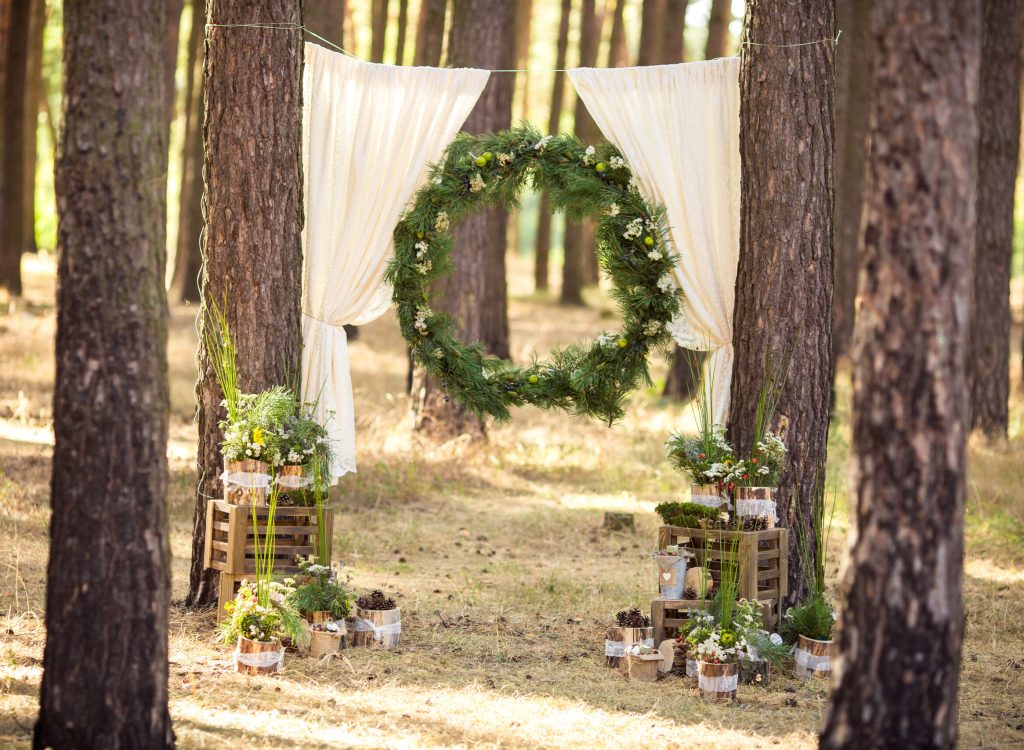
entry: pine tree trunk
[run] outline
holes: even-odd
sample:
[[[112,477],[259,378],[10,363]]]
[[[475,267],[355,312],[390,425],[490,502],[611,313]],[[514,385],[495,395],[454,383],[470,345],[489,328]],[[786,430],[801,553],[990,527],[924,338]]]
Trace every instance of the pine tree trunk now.
[[[729,42],[729,25],[732,19],[732,5],[731,0],[712,0],[708,23],[708,34],[705,49],[705,59],[708,60],[726,56],[728,52]]]
[[[770,357],[778,367],[788,352],[793,353],[774,428],[783,435],[790,454],[780,484],[780,515],[787,526],[799,523],[807,529],[814,486],[824,478],[831,384],[831,336],[834,103],[834,47],[831,41],[797,47],[760,46],[792,44],[795,40],[832,40],[836,32],[834,0],[806,0],[796,5],[786,0],[749,0],[743,35],[752,44],[745,49],[740,72],[742,192],[741,207],[741,249],[737,276],[734,324],[735,356],[728,432],[741,456],[752,449],[755,414]],[[796,532],[790,538],[789,602],[801,599],[806,586],[796,555]]]
[[[388,17],[388,0],[372,0],[371,13],[371,62],[383,63],[386,37]]]
[[[565,96],[565,73],[561,72],[566,68],[569,24],[573,0],[562,0],[556,52],[556,61],[547,134],[558,134]],[[535,287],[538,291],[547,290],[549,286],[549,268],[552,222],[549,194],[545,189],[541,194],[535,251],[535,264],[534,273]]]
[[[508,213],[501,207],[489,207],[462,220],[455,229],[454,271],[441,282],[440,307],[458,321],[460,336],[465,340],[483,342],[487,351],[501,357],[509,357],[505,269],[505,242]],[[513,68],[515,53],[515,5],[504,0],[454,0],[448,64],[455,67]],[[416,366],[412,383],[414,424],[417,431],[442,439],[466,433],[479,438],[485,434],[484,423],[455,402],[446,402],[442,386]],[[493,75],[463,128],[467,133],[482,133],[510,127],[514,74]]]
[[[688,4],[687,0],[665,0],[665,21],[663,27],[663,35],[660,47],[661,60],[663,64],[672,64],[681,62],[685,60],[685,49],[684,42],[686,9]]]
[[[621,67],[629,64],[624,15],[626,0],[615,0],[612,22],[609,39],[609,46],[607,67]]]
[[[301,73],[303,46],[301,31],[213,26],[208,29],[204,70],[205,233],[202,296],[205,309],[215,304],[223,308],[237,347],[239,390],[247,393],[296,382],[301,349],[300,298],[302,266]],[[220,472],[222,467],[218,421],[223,418],[222,395],[211,370],[206,352],[200,349],[198,488],[193,530],[189,606],[207,605],[215,600],[216,581],[202,566],[206,500],[221,496]],[[251,22],[251,4],[245,0],[209,0],[207,17],[210,24],[238,24]],[[266,23],[300,24],[300,0],[269,0],[262,5]],[[254,144],[259,144],[258,158],[253,158]]]
[[[3,70],[3,101],[0,105],[4,123],[3,142],[3,158],[0,172],[0,286],[14,296],[21,296],[22,284],[20,267],[24,236],[24,191],[27,59],[28,55],[31,14],[30,2],[19,0],[11,4]]]
[[[863,184],[868,153],[867,118],[870,93],[869,83],[870,65],[870,38],[869,29],[871,0],[838,0],[837,4],[840,27],[845,32],[837,51],[837,106],[835,244],[835,257],[832,336],[834,357],[845,356],[849,351],[854,323],[857,280],[857,262],[863,201]]]
[[[31,12],[27,66],[25,113],[23,184],[23,230],[22,253],[34,253],[38,250],[35,232],[35,191],[37,156],[37,131],[41,103],[45,94],[42,75],[42,48],[46,17],[46,0],[31,0]]]
[[[418,22],[414,61],[415,66],[439,66],[442,54],[447,6],[447,0],[422,0]]]
[[[408,21],[408,0],[399,0],[399,12],[397,21],[398,25],[396,47],[395,64],[400,66],[404,64],[406,41]]]
[[[599,274],[594,238],[594,229],[592,220],[585,219],[577,223],[566,221],[563,246],[563,279],[560,302],[564,305],[583,305],[582,290],[584,285],[597,283]],[[595,0],[582,0],[580,10],[580,67],[592,67],[596,65],[601,36],[601,20],[597,14]],[[585,143],[594,143],[600,136],[600,131],[581,98],[577,94],[574,113],[575,133]]]
[[[1011,332],[1010,279],[1014,226],[1014,202],[1021,120],[1020,98],[1022,30],[1022,0],[983,0],[984,18],[980,80],[977,215],[977,234],[974,263],[974,279],[968,363],[971,427],[983,430],[990,439],[1005,438],[1007,434],[1009,385],[1009,344]]]
[[[853,451],[856,533],[850,550],[839,637],[840,661],[833,682],[832,704],[820,741],[823,748],[952,748],[956,745],[958,684],[964,623],[962,592],[967,412],[966,365],[972,253],[975,237],[975,181],[981,0],[926,6],[912,0],[875,0],[871,20],[872,54],[871,154],[868,165],[864,241],[861,254],[860,313],[856,319],[854,342]]]
[[[666,0],[642,0],[641,19],[641,29],[637,59],[637,65],[643,66],[658,64],[662,58],[661,49],[661,44],[663,37],[662,30],[664,26],[667,7]]]
[[[170,576],[166,510],[168,407],[166,296],[164,290],[166,185],[161,178],[167,168],[163,64],[164,4],[94,0],[64,5],[64,145],[55,169],[58,216],[58,283],[50,542],[46,605],[46,636],[39,713],[33,740],[34,748],[172,748],[174,740],[168,708],[168,616]]]
[[[516,0],[515,21],[515,68],[520,69],[529,69],[529,53],[531,37],[531,24],[533,8],[533,0]],[[522,103],[516,118],[517,122],[529,121],[530,75],[516,76],[516,82],[521,84],[521,89],[516,97]],[[518,221],[513,221],[509,231],[517,237],[518,231]],[[509,243],[512,247],[518,249],[518,241]]]
[[[167,130],[164,142],[169,142],[170,127],[175,115],[175,104],[176,98],[175,77],[177,66],[181,15],[183,7],[183,0],[165,0],[166,8],[166,25],[163,43],[164,47],[164,55],[163,60],[165,80],[164,89],[166,126]]]
[[[206,15],[205,0],[192,0],[192,27],[190,31],[185,96],[185,132],[183,137],[181,184],[179,196],[179,220],[171,294],[172,299],[182,302],[196,302],[200,300],[199,278],[202,263],[201,240],[200,234],[203,226],[202,209],[203,161],[203,49]]]
[[[323,38],[335,44],[344,46],[343,38],[345,5],[344,0],[303,0],[303,22],[308,29]],[[308,41],[326,46],[322,41],[313,37]]]

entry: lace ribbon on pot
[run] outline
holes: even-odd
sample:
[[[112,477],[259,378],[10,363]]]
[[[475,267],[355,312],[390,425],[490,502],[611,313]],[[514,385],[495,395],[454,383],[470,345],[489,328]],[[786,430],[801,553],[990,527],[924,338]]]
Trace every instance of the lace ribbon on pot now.
[[[299,489],[308,486],[312,481],[312,477],[288,474],[281,474],[276,477],[276,481],[281,487],[289,489]]]
[[[355,631],[360,632],[368,632],[372,631],[374,635],[374,640],[381,641],[383,635],[401,634],[401,622],[379,625],[373,623],[360,617],[355,617]]]
[[[654,638],[648,638],[637,644],[628,644],[623,641],[619,641],[605,640],[605,655],[609,657],[625,657],[630,647],[637,645],[646,646],[652,648],[654,647]]]
[[[220,476],[221,481],[227,486],[236,486],[248,489],[265,489],[269,488],[271,481],[270,474],[249,472],[229,472],[225,470]]]
[[[730,508],[730,503],[726,498],[718,495],[691,494],[691,502],[703,506],[711,508],[717,508],[721,507]]]
[[[805,669],[818,672],[827,671],[831,671],[831,655],[825,655],[819,656],[812,654],[804,649],[796,648],[794,651],[794,658],[796,665]]]
[[[699,670],[698,661],[691,659],[686,659],[686,676],[692,678],[699,677]]]
[[[737,674],[718,676],[707,676],[702,674],[698,674],[698,686],[702,691],[709,692],[727,692],[736,691],[738,684],[738,672]]]
[[[776,501],[772,500],[758,499],[738,499],[736,502],[736,515],[743,517],[768,517],[773,524],[777,522],[776,510],[777,506]]]
[[[283,665],[285,650],[283,646],[278,651],[242,652],[236,649],[233,655],[236,666],[240,664],[244,666],[258,668],[268,668],[276,665],[276,671],[279,672],[283,669]]]

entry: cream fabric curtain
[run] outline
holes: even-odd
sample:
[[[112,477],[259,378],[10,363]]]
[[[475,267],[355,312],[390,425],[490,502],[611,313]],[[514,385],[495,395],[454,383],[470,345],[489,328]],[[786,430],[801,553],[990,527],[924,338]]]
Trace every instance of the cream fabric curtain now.
[[[570,79],[605,136],[622,151],[643,194],[666,206],[671,242],[680,259],[674,276],[685,295],[682,314],[670,327],[677,342],[688,349],[712,351],[708,367],[716,421],[724,424],[728,414],[733,359],[732,328],[740,229],[739,59],[734,57],[694,63],[614,69],[582,68],[568,71]]]
[[[489,72],[479,70],[400,67],[366,63],[313,44],[305,44],[303,135],[304,195],[306,218],[304,233],[302,399],[318,402],[317,415],[327,423],[336,459],[332,472],[337,477],[356,470],[354,409],[345,324],[361,325],[377,318],[389,308],[390,294],[383,277],[392,253],[392,232],[409,202],[426,177],[427,164],[439,158],[472,109],[488,80]]]

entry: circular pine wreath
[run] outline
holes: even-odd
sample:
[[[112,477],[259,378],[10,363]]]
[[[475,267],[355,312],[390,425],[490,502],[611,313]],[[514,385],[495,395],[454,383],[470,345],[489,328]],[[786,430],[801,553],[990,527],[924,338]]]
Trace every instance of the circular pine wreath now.
[[[528,125],[501,132],[476,136],[461,134],[449,145],[442,161],[431,167],[430,179],[394,231],[395,256],[387,271],[400,326],[416,360],[442,382],[442,387],[475,414],[506,420],[512,407],[526,404],[599,418],[611,424],[622,416],[625,397],[641,384],[651,384],[646,361],[651,349],[671,343],[666,324],[679,312],[680,294],[670,274],[676,260],[665,242],[664,209],[645,200],[631,183],[631,172],[614,145],[585,146],[572,135],[544,136]],[[592,343],[579,343],[554,351],[548,361],[535,361],[525,368],[485,354],[479,343],[465,344],[458,339],[456,323],[447,315],[429,308],[432,285],[452,270],[450,225],[466,215],[490,205],[518,206],[519,193],[528,182],[535,190],[548,189],[552,209],[565,211],[569,219],[597,218],[596,239],[600,265],[613,284],[611,294],[620,307],[623,323],[619,333],[603,333]]]

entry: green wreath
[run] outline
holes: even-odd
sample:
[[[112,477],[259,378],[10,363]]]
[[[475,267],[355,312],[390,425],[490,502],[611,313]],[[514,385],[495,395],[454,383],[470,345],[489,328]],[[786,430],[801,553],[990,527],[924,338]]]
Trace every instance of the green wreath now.
[[[431,167],[430,179],[394,231],[395,256],[386,272],[401,329],[416,360],[442,382],[443,388],[475,414],[506,420],[512,407],[526,404],[599,418],[611,424],[622,416],[625,397],[641,384],[652,384],[646,363],[650,350],[671,343],[666,324],[680,311],[680,294],[670,275],[676,260],[665,242],[664,207],[649,204],[631,184],[631,172],[614,145],[585,146],[572,135],[543,136],[532,127],[524,126],[494,134],[457,136],[439,163]],[[485,354],[479,343],[465,345],[458,339],[456,323],[447,315],[430,309],[432,284],[452,270],[450,225],[473,211],[495,204],[516,207],[521,189],[529,181],[534,190],[548,189],[552,208],[564,211],[571,220],[598,216],[596,234],[599,263],[613,283],[612,295],[621,309],[624,327],[616,334],[604,333],[590,344],[576,344],[553,352],[549,361],[522,367]]]

